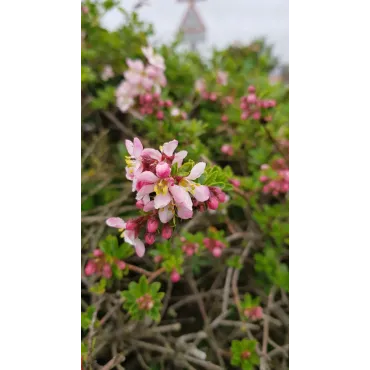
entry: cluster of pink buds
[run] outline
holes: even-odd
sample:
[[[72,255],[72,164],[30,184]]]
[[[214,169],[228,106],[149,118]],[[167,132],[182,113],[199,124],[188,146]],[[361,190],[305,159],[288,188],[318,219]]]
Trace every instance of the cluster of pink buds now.
[[[95,274],[99,276],[102,276],[108,279],[112,277],[112,273],[111,264],[107,262],[106,257],[103,252],[99,249],[95,249],[93,252],[93,258],[89,259],[85,267],[85,275],[90,276]],[[126,262],[117,259],[112,262],[121,270],[126,269]]]
[[[289,190],[289,169],[286,164],[284,159],[281,158],[276,160],[272,163],[271,168],[269,165],[265,164],[260,167],[263,173],[260,177],[260,181],[265,184],[263,187],[263,193],[267,194],[270,193],[275,196],[277,196],[280,194],[286,194]],[[272,169],[275,173],[274,179],[269,177],[266,171],[270,170]]]
[[[207,88],[205,80],[202,78],[195,81],[195,89],[205,101],[206,100],[216,102],[220,95],[218,92],[214,91],[208,91]],[[217,85],[226,86],[228,82],[228,73],[224,71],[217,71],[216,80]],[[233,98],[229,96],[224,98],[223,97],[222,103],[226,105],[230,104],[233,102]]]
[[[181,237],[180,240],[183,243],[182,248],[183,252],[188,256],[190,257],[197,253],[199,249],[199,244],[197,243],[188,242],[184,237]]]
[[[243,313],[246,317],[254,321],[258,320],[263,318],[263,311],[262,307],[258,306],[254,307],[246,308]]]
[[[143,47],[142,50],[149,63],[146,65],[140,60],[135,60],[127,59],[126,61],[129,68],[124,74],[125,80],[121,82],[116,91],[117,106],[122,112],[126,112],[130,108],[135,105],[137,97],[145,94],[160,93],[162,87],[166,86],[167,82],[165,75],[164,76],[165,65],[163,57],[154,53],[153,49],[150,47]]]
[[[144,115],[155,115],[158,120],[163,120],[165,116],[165,109],[173,106],[173,102],[170,100],[162,100],[159,92],[151,93],[149,92],[139,96],[138,103],[139,110],[140,114]]]
[[[204,238],[203,242],[206,248],[211,252],[213,256],[217,258],[221,256],[223,249],[227,248],[225,247],[227,246],[223,243],[221,241],[209,238]]]
[[[259,120],[262,118],[265,122],[271,121],[272,117],[268,110],[266,114],[266,109],[268,109],[276,106],[276,101],[271,99],[267,100],[259,99],[256,94],[256,90],[254,86],[248,86],[248,95],[240,97],[240,109],[242,110],[241,119],[245,120],[251,117],[252,119]]]
[[[179,141],[175,140],[166,143],[158,150],[150,148],[144,148],[140,140],[136,137],[133,142],[126,140],[126,145],[129,155],[126,159],[126,178],[132,181],[132,189],[136,194],[136,206],[145,212],[144,215],[126,222],[119,218],[115,217],[107,219],[107,225],[119,229],[126,242],[134,246],[139,257],[143,256],[145,252],[145,246],[139,235],[143,230],[145,243],[151,245],[155,242],[157,233],[161,230],[161,236],[165,239],[169,239],[172,235],[172,228],[168,223],[175,217],[185,220],[192,218],[194,209],[202,211],[209,209],[213,210],[217,209],[218,205],[226,200],[226,194],[219,188],[202,185],[195,181],[202,175],[207,163],[201,162],[194,165],[187,176],[181,176],[176,173],[172,173],[174,168],[180,168],[187,154],[186,150],[175,153]]]

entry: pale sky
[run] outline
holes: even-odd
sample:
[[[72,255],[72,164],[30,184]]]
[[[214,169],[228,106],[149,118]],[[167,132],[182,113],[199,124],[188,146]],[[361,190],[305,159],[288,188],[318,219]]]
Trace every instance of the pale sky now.
[[[289,62],[289,0],[204,0],[197,2],[196,6],[206,28],[206,40],[204,44],[199,44],[198,49],[206,52],[212,46],[223,47],[235,41],[247,43],[257,37],[264,36],[274,47],[274,53],[282,63]],[[153,23],[156,33],[155,40],[166,42],[172,40],[179,26],[188,4],[177,0],[149,0],[150,4],[141,8],[139,12],[140,18]],[[122,17],[119,12],[112,11],[105,16],[103,23],[108,29],[115,29],[122,21]],[[128,10],[132,9],[137,0],[121,0],[122,5]]]

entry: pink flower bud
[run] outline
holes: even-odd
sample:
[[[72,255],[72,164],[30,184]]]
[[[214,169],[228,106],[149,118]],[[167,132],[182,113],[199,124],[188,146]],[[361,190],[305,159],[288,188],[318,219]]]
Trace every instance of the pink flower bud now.
[[[137,224],[135,220],[128,220],[126,223],[126,229],[129,230],[135,230],[137,226]]]
[[[172,107],[173,104],[171,100],[166,100],[165,104],[166,104],[167,107]]]
[[[142,209],[144,208],[144,204],[143,200],[140,200],[136,202],[136,206],[138,209]]]
[[[100,250],[100,249],[96,249],[93,251],[93,255],[96,257],[100,257],[104,255],[103,251]]]
[[[252,94],[253,92],[254,94],[256,90],[254,86],[252,85],[251,84],[248,88],[248,92]]]
[[[94,274],[96,272],[97,268],[97,267],[94,261],[89,260],[86,265],[85,268],[85,274],[86,276],[90,276]]]
[[[217,198],[218,197],[212,196],[207,203],[209,209],[214,210],[216,210],[218,208],[219,202]]]
[[[184,243],[186,240],[186,238],[182,236],[180,237],[180,241]]]
[[[153,108],[152,107],[148,107],[146,111],[147,111],[147,114],[153,114]]]
[[[288,183],[284,183],[282,186],[282,191],[284,192],[288,192],[289,190],[289,184]]]
[[[255,104],[257,101],[256,95],[254,94],[249,94],[247,97],[247,103],[251,104]]]
[[[254,112],[252,116],[253,119],[259,120],[261,116],[261,113],[259,112]]]
[[[249,116],[249,112],[248,111],[244,111],[241,115],[241,119],[244,120],[246,120]]]
[[[216,196],[218,200],[220,203],[224,203],[226,200],[226,195],[225,193],[221,191],[222,192],[219,192]]]
[[[154,257],[154,262],[156,263],[160,263],[163,259],[163,257],[159,255],[158,255]]]
[[[154,244],[155,240],[155,234],[151,233],[146,233],[145,236],[145,242],[149,245],[150,245]]]
[[[241,183],[238,179],[231,179],[229,180],[232,185],[236,187],[240,187]]]
[[[218,100],[217,99],[217,94],[215,92],[211,92],[209,96],[209,100],[214,101]]]
[[[203,241],[204,244],[207,249],[211,247],[211,239],[209,238],[204,238]]]
[[[213,248],[212,252],[213,256],[217,258],[221,256],[222,252],[222,249],[218,247],[214,247],[216,248]]]
[[[262,319],[263,317],[263,311],[262,307],[259,306],[254,309],[253,315],[255,319]]]
[[[240,108],[241,110],[245,110],[248,109],[248,106],[246,102],[244,101],[243,100],[240,104]]]
[[[112,277],[112,272],[111,267],[108,263],[104,264],[102,271],[102,275],[106,278],[108,278],[108,279]]]
[[[116,262],[117,267],[121,270],[124,270],[126,267],[126,263],[123,261],[120,260]]]
[[[226,123],[228,120],[228,116],[226,115],[222,115],[221,119],[222,121],[222,122]]]
[[[157,218],[153,217],[147,221],[147,231],[150,233],[155,233],[157,231],[159,224],[159,222]]]
[[[180,274],[175,270],[174,269],[171,273],[170,277],[172,282],[175,283],[179,281],[180,279]]]
[[[158,111],[156,116],[158,120],[163,120],[164,119],[164,115],[163,111]]]
[[[164,162],[161,162],[157,164],[156,169],[156,175],[160,178],[165,178],[169,177],[170,173],[171,173],[171,169],[168,163]]]
[[[261,175],[259,180],[262,182],[266,182],[268,179],[268,177],[263,175],[262,177]]]
[[[233,154],[233,148],[229,145],[227,144],[223,144],[221,148],[221,152],[230,156],[234,155]]]
[[[167,239],[171,238],[172,234],[172,228],[167,224],[165,224],[162,229],[162,233],[161,234],[164,239]]]
[[[144,99],[145,102],[147,103],[151,103],[153,99],[151,95],[149,94],[145,94]]]

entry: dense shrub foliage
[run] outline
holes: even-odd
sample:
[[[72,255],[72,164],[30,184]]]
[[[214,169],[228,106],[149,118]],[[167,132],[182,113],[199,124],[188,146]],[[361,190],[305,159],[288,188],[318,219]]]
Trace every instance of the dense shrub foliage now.
[[[289,290],[288,255],[289,165],[288,88],[280,83],[270,84],[269,74],[277,63],[263,39],[248,45],[234,45],[222,50],[214,50],[211,58],[206,60],[198,54],[181,50],[178,40],[169,45],[151,46],[152,26],[141,22],[136,13],[129,13],[112,0],[100,2],[84,2],[81,13],[82,193],[82,369],[258,369],[288,369],[288,302]],[[100,25],[101,17],[113,7],[122,13],[123,25],[115,31],[109,32]]]

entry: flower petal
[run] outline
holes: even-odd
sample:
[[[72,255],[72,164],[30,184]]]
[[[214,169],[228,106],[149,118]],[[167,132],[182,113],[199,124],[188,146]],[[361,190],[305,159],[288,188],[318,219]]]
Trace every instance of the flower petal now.
[[[200,185],[202,186],[196,186],[193,194],[196,200],[203,202],[209,199],[210,193],[208,186]]]
[[[137,180],[139,181],[143,181],[152,184],[156,183],[159,179],[158,178],[155,174],[149,171],[145,171],[143,172],[137,176]]]
[[[182,165],[183,159],[187,156],[188,152],[184,150],[182,151],[181,151],[175,154],[174,159],[172,163],[173,164],[177,163],[179,167]]]
[[[190,173],[186,178],[189,180],[194,180],[200,177],[203,173],[205,169],[206,165],[206,163],[204,162],[199,162],[193,167]]]
[[[140,239],[136,238],[134,244],[135,250],[138,257],[143,257],[145,253],[145,246],[143,242]]]
[[[164,143],[162,152],[168,156],[172,156],[174,152],[178,145],[178,141],[176,140],[172,140],[171,142],[165,143]]]
[[[138,158],[143,150],[143,146],[141,142],[138,138],[134,138],[133,147],[133,153],[135,158]]]
[[[182,205],[189,209],[190,210],[192,210],[192,201],[190,196],[186,190],[182,187],[177,185],[172,185],[169,189],[176,203],[177,206]]]
[[[155,209],[154,205],[154,201],[150,201],[144,205],[143,210],[144,212],[148,212]]]
[[[106,223],[108,226],[120,229],[124,229],[126,225],[125,221],[118,217],[112,217],[108,219],[107,218]]]
[[[193,211],[183,206],[178,206],[177,209],[177,214],[179,218],[184,219],[188,219],[192,218],[193,214]]]
[[[174,214],[174,213],[173,209],[168,206],[165,207],[160,209],[159,210],[158,215],[161,222],[165,224],[166,223],[167,223],[173,218]]]
[[[170,194],[168,193],[166,194],[159,194],[155,196],[154,201],[154,206],[157,210],[166,206],[171,202],[172,198]]]
[[[150,148],[146,148],[148,149],[144,149],[141,154],[142,157],[149,157],[158,161],[160,161],[162,157],[161,153],[157,150]]]
[[[133,142],[129,140],[125,140],[125,144],[128,152],[132,157],[133,155]]]
[[[152,184],[148,185],[144,185],[138,192],[136,196],[136,200],[140,200],[141,199],[146,195],[150,194],[150,193],[154,192],[154,185]]]
[[[135,239],[135,231],[133,230],[125,230],[123,234],[124,238],[126,243],[133,245],[134,245]]]

